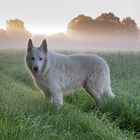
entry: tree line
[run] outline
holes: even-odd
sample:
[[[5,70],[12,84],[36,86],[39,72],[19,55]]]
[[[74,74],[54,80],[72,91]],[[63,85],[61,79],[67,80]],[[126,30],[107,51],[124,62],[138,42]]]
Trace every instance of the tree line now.
[[[67,28],[66,34],[58,34],[50,37],[52,42],[65,42],[65,43],[73,39],[74,40],[78,39],[83,40],[90,40],[98,42],[104,42],[104,40],[108,40],[108,41],[112,40],[119,41],[121,40],[130,42],[128,41],[132,40],[135,42],[139,40],[139,30],[135,20],[130,17],[127,17],[121,20],[120,19],[120,18],[116,16],[112,13],[108,13],[104,13],[94,19],[92,17],[83,15],[79,15],[75,17],[68,23]],[[22,43],[24,46],[28,39],[32,37],[32,35],[25,27],[24,21],[23,21],[19,19],[11,19],[6,21],[6,28],[5,30],[1,28],[0,31],[0,45],[7,46],[11,45],[15,46],[15,45],[19,47]],[[34,36],[34,37],[37,41],[39,37],[40,38],[39,34],[38,36]],[[41,34],[41,38],[46,38],[46,36],[42,35]],[[47,30],[46,33],[47,35]],[[57,37],[60,36],[62,37]]]
[[[104,37],[106,38],[109,37],[120,38],[124,40],[124,39],[126,40],[132,38],[130,39],[138,40],[139,38],[139,30],[137,25],[135,21],[135,20],[130,17],[127,17],[122,20],[120,20],[120,18],[116,16],[112,13],[111,12],[109,13],[104,13],[99,16],[98,17],[94,19],[91,17],[83,15],[79,15],[71,20],[68,24],[67,30],[68,34],[73,35],[75,34],[81,37],[81,36],[84,37],[88,36],[89,37],[93,37],[93,40],[95,36]]]

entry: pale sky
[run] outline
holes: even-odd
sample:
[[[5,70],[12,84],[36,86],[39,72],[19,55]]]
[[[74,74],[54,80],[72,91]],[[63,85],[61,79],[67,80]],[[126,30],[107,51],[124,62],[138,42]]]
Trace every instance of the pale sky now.
[[[64,32],[66,29],[68,22],[76,16],[80,14],[84,14],[91,17],[95,18],[104,12],[112,12],[117,16],[121,18],[121,19],[128,16],[132,17],[135,20],[139,27],[140,27],[140,0],[0,0],[0,28],[4,28],[6,20],[9,19],[13,19],[17,18],[22,19],[25,23],[25,27],[31,32],[36,34],[39,33],[49,34],[57,32]]]

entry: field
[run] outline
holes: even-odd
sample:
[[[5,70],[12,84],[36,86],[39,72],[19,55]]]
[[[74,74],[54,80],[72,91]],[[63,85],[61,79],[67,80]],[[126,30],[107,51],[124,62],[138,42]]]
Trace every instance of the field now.
[[[0,140],[85,140],[139,140],[140,138],[140,53],[100,53],[99,55],[103,57],[108,63],[110,67],[111,71],[111,77],[112,89],[116,96],[115,100],[109,102],[103,106],[99,107],[100,108],[96,107],[94,101],[83,90],[79,91],[75,91],[75,94],[71,94],[65,97],[64,101],[65,101],[64,105],[59,111],[53,106],[46,106],[43,94],[34,85],[32,79],[30,75],[26,69],[24,63],[24,51],[13,51],[1,50],[0,53]]]

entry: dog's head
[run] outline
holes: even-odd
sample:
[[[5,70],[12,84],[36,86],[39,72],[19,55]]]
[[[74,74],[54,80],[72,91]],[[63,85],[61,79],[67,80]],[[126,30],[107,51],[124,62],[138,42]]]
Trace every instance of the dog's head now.
[[[26,62],[28,67],[34,75],[38,75],[43,71],[47,64],[47,51],[48,53],[47,47],[47,43],[45,39],[42,42],[41,46],[37,48],[33,46],[32,40],[30,39],[29,38],[28,44],[26,58]]]

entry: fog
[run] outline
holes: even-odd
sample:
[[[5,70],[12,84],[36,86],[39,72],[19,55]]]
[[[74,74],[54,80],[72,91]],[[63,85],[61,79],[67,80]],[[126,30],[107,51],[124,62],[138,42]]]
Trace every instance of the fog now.
[[[49,36],[43,35],[32,35],[22,38],[21,37],[15,38],[6,38],[0,39],[0,49],[10,48],[11,50],[12,48],[19,49],[26,49],[29,37],[30,38],[32,38],[34,45],[34,46],[39,47],[43,39],[46,39],[47,41],[49,51],[50,50],[55,50],[78,51],[112,51],[110,52],[117,51],[140,51],[140,41],[137,41],[129,39],[130,40],[126,41],[120,39],[116,41],[115,39],[110,37],[109,39],[104,40],[104,38],[100,38],[97,40],[92,39],[92,40],[84,38],[74,39],[74,35],[73,38],[71,38],[63,33],[59,33],[54,35]]]
[[[70,50],[77,51],[112,51],[110,52],[117,51],[140,51],[140,39],[139,30],[134,20],[129,17],[123,19],[122,21],[112,13],[105,13],[94,19],[90,17],[84,15],[80,15],[71,20],[68,24],[68,25],[67,29],[65,33],[58,33],[51,35],[37,34],[39,35],[32,34],[28,31],[24,25],[24,21],[23,21],[19,19],[11,19],[6,21],[6,29],[0,29],[0,49],[14,48],[19,49],[26,49],[29,38],[33,39],[34,46],[39,47],[43,39],[47,39],[48,49],[51,50],[61,50],[72,51]]]
[[[10,48],[22,49],[26,49],[29,38],[30,38],[33,40],[34,46],[39,47],[43,39],[46,39],[47,41],[49,51],[50,50],[64,50],[71,51],[69,50],[78,51],[119,51],[140,51],[140,42],[138,39],[137,41],[130,38],[129,39],[124,41],[125,40],[117,39],[117,40],[112,37],[111,36],[105,39],[105,37],[93,38],[88,39],[85,37],[77,38],[77,35],[70,37],[66,34],[64,33],[60,33],[48,36],[46,35],[40,35],[26,34],[26,36],[25,36],[22,34],[15,35],[14,32],[12,37],[12,35],[7,37],[3,36],[4,37],[0,37],[0,49]]]

